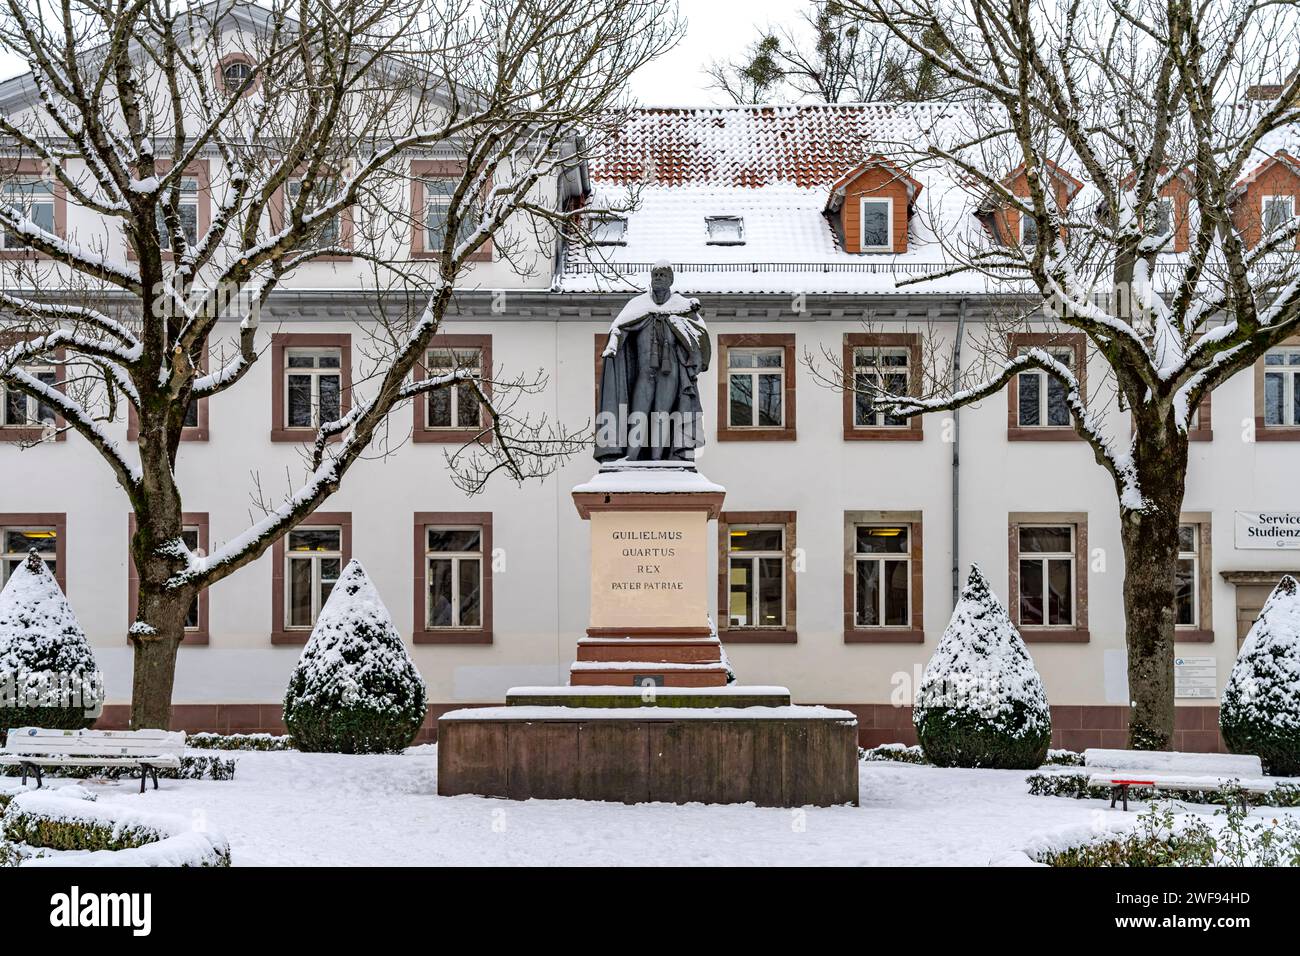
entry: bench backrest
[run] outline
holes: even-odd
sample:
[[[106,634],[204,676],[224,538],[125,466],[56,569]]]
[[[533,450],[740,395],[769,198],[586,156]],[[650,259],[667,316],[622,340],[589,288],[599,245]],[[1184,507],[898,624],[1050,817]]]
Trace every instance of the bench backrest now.
[[[99,756],[135,757],[183,754],[185,747],[185,733],[154,730],[127,731],[61,730],[36,728],[18,728],[9,730],[7,740],[0,752],[9,754],[32,755]]]
[[[1263,776],[1262,762],[1258,756],[1233,754],[1119,750],[1093,748],[1084,751],[1084,768],[1096,771],[1140,771],[1244,778]]]

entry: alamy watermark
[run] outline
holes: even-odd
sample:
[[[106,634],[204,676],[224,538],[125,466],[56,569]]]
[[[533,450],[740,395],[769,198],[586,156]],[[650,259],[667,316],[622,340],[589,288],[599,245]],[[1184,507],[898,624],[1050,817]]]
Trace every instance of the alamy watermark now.
[[[0,708],[33,709],[40,708],[79,709],[88,717],[98,717],[102,712],[104,696],[104,680],[102,672],[72,672],[11,670],[0,672]]]

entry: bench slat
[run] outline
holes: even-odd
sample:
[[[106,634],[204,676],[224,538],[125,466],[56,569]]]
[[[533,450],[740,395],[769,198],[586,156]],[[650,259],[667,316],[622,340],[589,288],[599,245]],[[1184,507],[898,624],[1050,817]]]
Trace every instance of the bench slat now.
[[[1149,786],[1161,789],[1208,790],[1221,790],[1230,787],[1254,793],[1270,792],[1274,787],[1274,782],[1268,780],[1219,776],[1194,776],[1171,774],[1136,774],[1128,771],[1114,774],[1096,773],[1089,776],[1089,786]]]
[[[108,757],[134,758],[163,755],[179,756],[185,752],[185,733],[150,730],[142,731],[64,731],[39,728],[18,728],[9,731],[6,743],[0,750],[0,754],[83,756],[101,759]]]
[[[161,768],[166,767],[177,768],[181,766],[180,758],[173,755],[166,755],[137,757],[89,756],[85,757],[73,756],[43,756],[35,755],[25,756],[0,754],[0,765],[18,766],[24,764],[44,766],[136,766],[147,765]]]

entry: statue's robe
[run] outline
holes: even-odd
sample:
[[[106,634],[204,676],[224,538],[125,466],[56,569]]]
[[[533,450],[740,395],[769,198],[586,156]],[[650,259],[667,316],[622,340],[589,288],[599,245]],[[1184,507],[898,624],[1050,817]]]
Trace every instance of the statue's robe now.
[[[652,434],[646,437],[647,447],[631,449],[633,460],[692,460],[694,448],[704,445],[701,402],[697,383],[698,375],[709,368],[711,349],[707,329],[698,314],[699,301],[672,293],[666,302],[658,305],[648,291],[630,300],[613,323],[602,358],[603,366],[597,418],[595,456],[598,461],[610,461],[629,457],[627,425],[634,415],[642,414],[653,423],[655,413],[676,413],[683,427],[670,433],[668,447],[654,447]],[[635,400],[636,383],[641,372],[639,354],[648,352],[655,363],[676,363],[679,372],[676,389],[665,402],[655,398]],[[641,336],[652,337],[643,342]]]

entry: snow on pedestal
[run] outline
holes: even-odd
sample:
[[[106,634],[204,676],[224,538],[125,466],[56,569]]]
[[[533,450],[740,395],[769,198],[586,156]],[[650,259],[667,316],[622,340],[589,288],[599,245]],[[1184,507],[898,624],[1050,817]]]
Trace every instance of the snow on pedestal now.
[[[915,700],[913,719],[921,745],[930,761],[941,766],[1036,768],[1044,760],[1051,736],[1050,713],[1044,687],[1020,635],[977,566],[972,566],[970,576],[937,648],[925,670]]]
[[[354,559],[345,567],[322,610],[290,681],[284,704],[285,721],[300,750],[348,753],[398,752],[410,744],[421,726],[426,709],[426,688],[380,596],[358,561]]]
[[[80,729],[92,725],[104,698],[102,682],[91,647],[68,601],[39,554],[34,551],[13,572],[0,595],[0,689],[14,692],[14,699],[0,702],[0,737],[15,727],[36,726],[57,729]]]
[[[1231,752],[1259,755],[1267,773],[1278,775],[1300,775],[1300,587],[1295,578],[1288,575],[1283,577],[1270,596],[1243,643],[1223,693],[1220,708],[1220,724],[1223,738]]]

